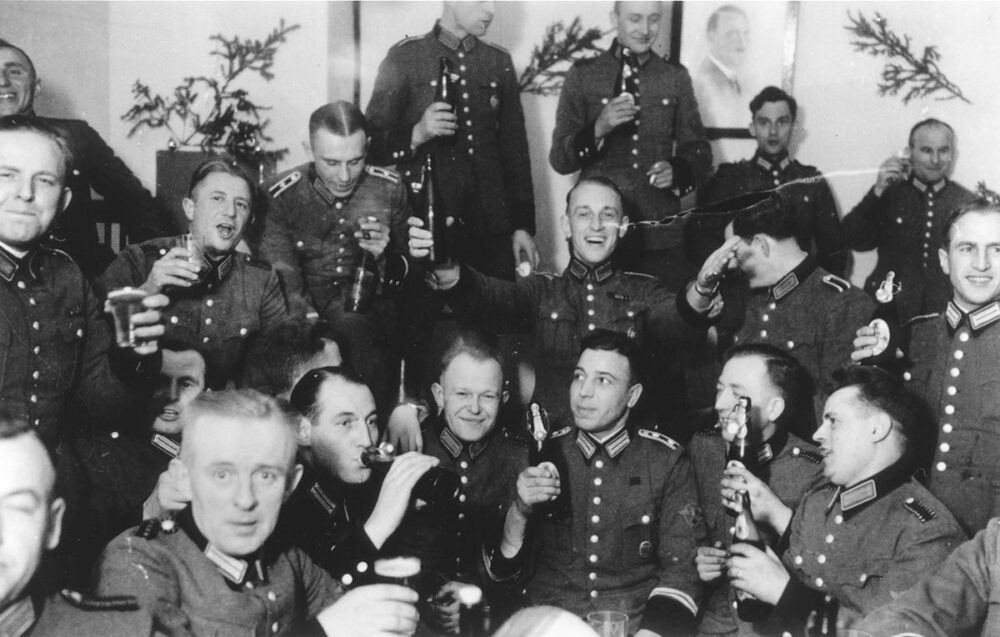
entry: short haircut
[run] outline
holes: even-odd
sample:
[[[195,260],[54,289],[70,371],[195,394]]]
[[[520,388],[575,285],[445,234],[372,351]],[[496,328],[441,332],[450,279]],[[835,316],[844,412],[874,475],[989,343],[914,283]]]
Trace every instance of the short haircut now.
[[[935,118],[927,118],[917,123],[911,128],[908,139],[908,143],[912,148],[914,136],[920,129],[927,127],[942,127],[947,129],[951,134],[954,139],[954,130],[950,125],[943,121]]]
[[[812,423],[814,418],[813,398],[815,389],[813,380],[805,369],[791,354],[772,345],[764,343],[745,343],[730,348],[725,355],[723,364],[737,358],[760,358],[764,363],[769,382],[776,388],[785,402],[785,409],[776,422],[786,430],[803,422]]]
[[[597,329],[592,331],[581,340],[580,354],[587,350],[606,351],[616,353],[626,358],[629,365],[629,385],[642,383],[644,376],[644,357],[636,341],[622,332],[605,329]]]
[[[736,212],[733,222],[734,233],[745,239],[749,239],[758,234],[764,234],[779,240],[783,239],[794,238],[798,239],[801,232],[796,219],[792,205],[787,196],[777,189],[765,200]]]
[[[322,387],[328,381],[338,379],[350,384],[368,387],[360,377],[347,368],[329,366],[313,369],[306,373],[295,385],[290,394],[289,401],[291,407],[315,424],[322,408],[319,398]]]
[[[942,247],[946,248],[950,245],[952,229],[959,219],[967,214],[974,213],[991,213],[1000,214],[1000,204],[996,204],[982,198],[977,199],[961,206],[951,212],[944,223],[942,231]]]
[[[718,27],[719,17],[722,13],[736,13],[742,15],[745,19],[747,16],[746,12],[740,8],[733,5],[723,5],[718,8],[711,14],[707,23],[706,32],[712,32],[716,31]]]
[[[63,178],[63,185],[72,172],[74,157],[66,138],[60,130],[37,117],[29,115],[16,114],[0,117],[0,132],[30,132],[45,137],[54,143],[57,147],[62,159],[64,173]]]
[[[56,497],[56,491],[62,488],[56,469],[56,460],[51,449],[43,443],[34,427],[30,425],[28,421],[15,415],[9,410],[5,408],[0,408],[0,440],[13,440],[25,436],[32,438],[44,449],[50,465],[54,482],[48,495],[49,501]]]
[[[919,451],[927,452],[920,447],[933,439],[934,431],[933,422],[927,406],[918,396],[908,389],[900,378],[878,367],[865,365],[853,365],[836,370],[833,375],[837,390],[854,387],[859,400],[870,408],[885,413],[898,425],[898,429],[904,440],[904,452],[912,457]]]
[[[338,334],[328,321],[299,318],[284,321],[252,336],[248,347],[242,385],[273,395],[278,395],[290,391],[298,379],[299,372],[323,351],[328,341],[336,342],[345,363],[347,359],[347,340]]]
[[[37,72],[32,59],[22,48],[4,39],[0,38],[0,49],[10,49],[15,51],[25,58],[26,61],[33,80],[37,80]]]
[[[193,198],[196,187],[209,176],[216,173],[227,174],[242,180],[247,184],[250,195],[251,212],[253,212],[256,196],[257,184],[232,156],[222,155],[207,159],[198,166],[191,175],[188,196]]]
[[[183,410],[180,418],[183,430],[187,430],[203,417],[224,417],[233,418],[245,423],[266,420],[273,420],[281,426],[287,427],[293,439],[297,441],[298,415],[284,402],[251,389],[227,389],[227,390],[203,392],[196,397]],[[190,446],[190,436],[182,436],[181,454],[190,453],[190,449],[185,449],[185,445]],[[289,468],[294,464],[294,453],[289,459]]]
[[[451,342],[442,355],[438,368],[437,379],[441,379],[455,358],[463,354],[467,355],[479,362],[492,360],[499,364],[502,373],[504,362],[496,338],[482,331],[470,328],[463,328]]]
[[[767,86],[750,101],[749,106],[749,110],[754,117],[765,103],[780,102],[786,102],[793,120],[797,118],[797,101],[789,94],[783,90],[774,86]]]
[[[620,189],[615,182],[609,178],[602,176],[581,177],[572,187],[567,194],[566,199],[567,210],[573,194],[577,189],[583,185],[590,184],[602,186],[612,190],[616,195],[624,211],[624,198]]]
[[[312,113],[309,120],[309,133],[311,137],[319,130],[325,130],[338,136],[347,137],[360,130],[368,133],[367,121],[361,110],[355,104],[345,101],[338,101],[321,106]]]

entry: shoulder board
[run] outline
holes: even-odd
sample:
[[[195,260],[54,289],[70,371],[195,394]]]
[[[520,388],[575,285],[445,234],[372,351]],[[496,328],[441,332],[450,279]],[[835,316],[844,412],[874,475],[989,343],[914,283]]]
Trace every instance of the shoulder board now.
[[[645,429],[639,429],[637,433],[641,437],[656,441],[668,447],[673,450],[680,450],[681,446],[678,442],[666,435],[656,431]]]
[[[924,503],[914,497],[907,497],[903,503],[903,507],[922,523],[924,523],[937,517],[937,514]]]
[[[792,456],[796,457],[800,457],[815,464],[822,464],[823,456],[817,451],[805,449],[798,446],[794,446],[791,451]]]
[[[168,250],[166,247],[151,242],[141,243],[139,247],[145,254],[153,256],[164,256]]]
[[[522,430],[524,428],[512,429],[506,426],[503,430],[503,438],[508,442],[519,445],[528,445],[530,441],[527,432]]]
[[[43,250],[53,255],[61,257],[70,262],[75,263],[73,259],[69,254],[62,250],[43,243],[39,247]]]
[[[160,519],[151,518],[142,521],[138,526],[133,533],[133,536],[142,538],[148,540],[154,539],[159,533],[161,529]]]
[[[833,274],[827,274],[822,278],[822,282],[834,289],[839,293],[843,293],[852,287],[848,281]]]
[[[298,170],[295,170],[276,182],[268,188],[268,191],[271,196],[275,198],[279,196],[301,180],[302,176],[302,172]]]
[[[503,53],[509,56],[510,54],[508,50],[502,46],[496,43],[489,41],[480,39],[480,43],[481,43],[498,50]]]
[[[696,432],[695,433],[696,436],[709,437],[721,437],[721,429],[716,426],[711,427],[703,429]]]
[[[904,327],[905,326],[919,322],[926,321],[931,319],[935,319],[941,316],[941,312],[936,312],[934,313],[930,313],[917,315],[912,317],[904,323]]]
[[[262,258],[247,254],[244,253],[242,256],[245,263],[250,266],[269,271],[273,269],[273,267],[270,262]]]
[[[553,439],[562,437],[568,435],[572,431],[573,427],[571,426],[566,426],[551,433],[550,434],[550,438]]]
[[[627,271],[623,274],[630,276],[641,278],[651,279],[655,280],[657,277],[644,273]]]
[[[423,39],[427,36],[423,35],[416,35],[407,37],[395,43],[391,48],[395,48],[408,43],[418,41]]]
[[[561,278],[561,274],[557,273],[537,270],[533,273],[538,276],[544,277],[548,279],[554,279]]]
[[[136,597],[129,595],[108,596],[100,597],[86,595],[76,590],[64,589],[59,592],[61,598],[72,606],[82,610],[105,611],[137,611],[140,607]]]
[[[387,180],[395,184],[399,184],[401,180],[399,174],[392,170],[376,166],[366,165],[364,170],[367,174]]]

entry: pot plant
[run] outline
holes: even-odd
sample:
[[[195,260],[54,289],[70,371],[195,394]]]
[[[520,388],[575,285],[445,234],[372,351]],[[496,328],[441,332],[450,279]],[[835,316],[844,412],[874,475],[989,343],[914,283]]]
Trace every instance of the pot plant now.
[[[266,81],[274,79],[272,68],[278,48],[299,25],[287,25],[282,21],[263,41],[215,34],[208,39],[216,45],[209,55],[220,62],[214,77],[188,76],[167,96],[152,92],[150,86],[137,79],[132,88],[133,105],[120,119],[131,124],[129,138],[144,128],[166,130],[170,137],[167,150],[157,151],[157,196],[172,214],[173,231],[184,231],[187,226],[180,203],[186,193],[190,176],[197,165],[213,154],[229,153],[252,175],[257,175],[259,181],[274,173],[276,162],[287,153],[287,149],[271,149],[266,145],[273,140],[264,132],[270,122],[261,115],[270,108],[253,102],[246,89],[236,87],[237,80],[249,73],[258,75]]]

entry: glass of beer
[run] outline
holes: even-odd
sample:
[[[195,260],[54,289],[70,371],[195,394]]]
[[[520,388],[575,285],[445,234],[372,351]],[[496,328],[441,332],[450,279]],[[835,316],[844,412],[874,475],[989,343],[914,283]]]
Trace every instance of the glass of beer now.
[[[418,557],[408,556],[398,556],[378,559],[374,563],[374,571],[376,582],[381,583],[395,584],[416,589],[422,563]]]
[[[586,615],[587,624],[601,637],[625,637],[627,634],[628,616],[625,612],[604,610],[591,612]]]
[[[136,344],[135,328],[132,319],[133,315],[146,311],[143,302],[148,293],[140,289],[131,287],[124,287],[108,292],[107,303],[114,322],[117,346],[124,348],[134,348]]]
[[[198,267],[199,282],[209,270],[209,266],[203,248],[191,232],[183,236],[182,243],[183,247],[189,252],[188,262]]]

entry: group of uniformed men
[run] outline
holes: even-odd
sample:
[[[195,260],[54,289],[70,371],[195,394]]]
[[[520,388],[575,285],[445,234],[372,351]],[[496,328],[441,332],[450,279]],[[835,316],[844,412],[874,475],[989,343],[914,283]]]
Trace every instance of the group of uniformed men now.
[[[871,191],[842,220],[822,173],[788,156],[798,105],[786,92],[770,86],[749,102],[755,156],[714,170],[687,70],[653,53],[663,11],[656,2],[615,2],[610,15],[618,36],[608,51],[572,66],[560,98],[549,162],[559,173],[581,172],[560,219],[571,257],[563,274],[514,274],[539,265],[527,144],[514,67],[506,51],[482,39],[493,18],[493,2],[447,2],[432,32],[394,45],[381,66],[367,113],[344,101],[319,107],[308,121],[313,161],[276,176],[261,188],[227,157],[212,158],[195,170],[183,208],[190,227],[166,237],[153,199],[86,123],[38,117],[31,106],[40,84],[29,55],[8,41],[0,48],[0,635],[455,634],[459,626],[459,588],[478,584],[496,620],[532,603],[556,605],[581,616],[596,610],[624,610],[635,635],[802,634],[826,620],[857,635],[992,635],[1000,459],[995,390],[1000,379],[1000,208],[950,181],[956,136],[945,122],[925,119],[910,130],[909,155],[886,160]],[[870,296],[890,270],[903,285],[897,306],[904,337],[887,370],[866,364],[879,344]],[[419,216],[423,159],[434,156],[440,209],[450,216],[454,253],[446,264],[426,263],[434,237]],[[115,207],[133,243],[112,260],[96,238],[87,207],[91,186]],[[122,286],[147,293],[131,324],[136,345],[118,347],[101,304]],[[382,281],[373,311],[347,310],[354,267],[364,252],[374,258]],[[755,470],[725,463],[740,399],[749,399]],[[379,557],[419,556],[423,571],[410,587],[373,583]],[[845,281],[848,249],[879,249],[879,263],[863,291]],[[730,526],[746,492],[765,548],[734,540]],[[612,95],[611,84],[625,49],[638,58],[638,95]],[[416,488],[429,471],[458,474],[458,496],[435,498]],[[433,101],[440,57],[449,59],[459,94],[455,106]],[[529,463],[529,426],[543,412],[549,428],[548,454]],[[362,462],[362,451],[390,439],[399,453],[386,471]],[[767,617],[743,622],[736,601],[749,595],[768,605]],[[527,335],[514,375],[506,332]],[[681,221],[681,198],[696,190],[700,208]],[[248,245],[246,228],[263,215],[263,234]]]

